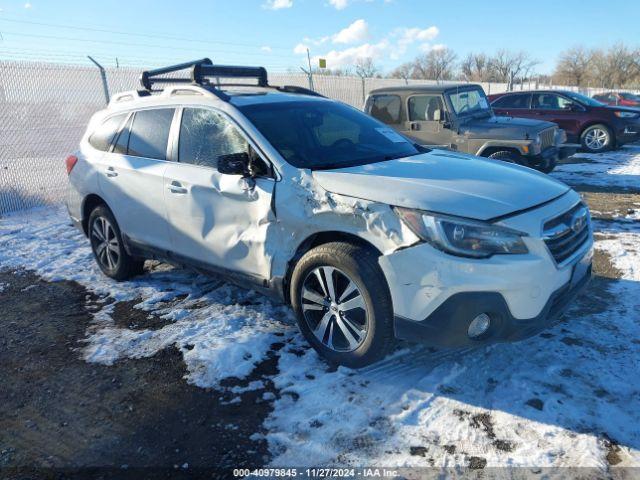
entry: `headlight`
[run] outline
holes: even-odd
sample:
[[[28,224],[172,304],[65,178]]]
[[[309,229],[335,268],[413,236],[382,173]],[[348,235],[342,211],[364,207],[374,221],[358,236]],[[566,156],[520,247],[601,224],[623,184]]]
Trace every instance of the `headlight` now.
[[[567,135],[565,130],[561,129],[557,129],[556,132],[556,145],[561,145],[567,142]]]
[[[533,141],[534,144],[537,145],[541,145],[542,141],[540,134],[537,134]]]
[[[631,112],[621,111],[615,111],[614,113],[617,117],[622,118],[637,118],[640,114]]]
[[[455,255],[479,258],[486,258],[496,254],[523,254],[529,252],[522,239],[525,233],[487,223],[442,215],[437,215],[417,210],[396,207],[395,211],[409,228],[424,241],[441,250]]]

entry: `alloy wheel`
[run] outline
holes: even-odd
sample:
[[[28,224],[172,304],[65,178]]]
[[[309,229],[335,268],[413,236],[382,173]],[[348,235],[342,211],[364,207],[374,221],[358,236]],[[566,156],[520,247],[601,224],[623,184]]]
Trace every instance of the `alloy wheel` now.
[[[335,351],[348,352],[356,350],[365,340],[369,327],[369,317],[364,299],[356,283],[344,272],[334,267],[324,266],[313,269],[307,276],[303,283],[301,293],[301,305],[305,321],[313,334],[324,346]]]
[[[595,151],[603,149],[608,143],[609,136],[608,132],[599,128],[595,128],[588,131],[585,136],[585,143],[588,148]]]
[[[96,218],[92,225],[91,234],[92,245],[97,259],[103,267],[109,270],[115,270],[121,257],[120,246],[115,231],[113,227],[107,218],[101,216]]]

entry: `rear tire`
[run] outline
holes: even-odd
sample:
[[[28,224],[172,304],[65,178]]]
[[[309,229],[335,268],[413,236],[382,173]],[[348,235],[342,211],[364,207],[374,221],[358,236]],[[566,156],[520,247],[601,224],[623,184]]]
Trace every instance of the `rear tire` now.
[[[126,252],[119,227],[111,211],[104,205],[100,205],[91,212],[88,223],[88,234],[95,260],[104,274],[118,281],[123,281],[143,272],[144,260],[132,257]]]
[[[600,153],[608,151],[615,146],[615,139],[613,133],[606,125],[601,124],[597,124],[588,127],[583,131],[580,137],[582,146],[584,150],[590,153]]]
[[[353,368],[359,368],[380,360],[389,352],[393,344],[393,311],[390,293],[383,273],[378,264],[376,255],[368,248],[347,243],[333,242],[324,244],[309,251],[299,260],[292,275],[290,294],[293,309],[297,316],[299,326],[305,338],[322,357],[329,362]]]

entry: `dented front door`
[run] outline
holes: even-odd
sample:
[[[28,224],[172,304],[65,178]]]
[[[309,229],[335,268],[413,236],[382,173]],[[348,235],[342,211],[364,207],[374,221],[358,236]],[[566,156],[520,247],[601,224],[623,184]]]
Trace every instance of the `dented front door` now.
[[[263,278],[270,278],[270,256],[267,251],[267,233],[274,220],[271,203],[275,182],[269,178],[248,179],[238,175],[221,174],[217,169],[217,161],[220,156],[240,153],[248,149],[247,141],[234,124],[226,116],[213,110],[194,108],[185,108],[182,114],[179,144],[176,149],[178,162],[171,163],[165,171],[164,182],[165,202],[174,252],[197,262],[225,269],[246,273]]]

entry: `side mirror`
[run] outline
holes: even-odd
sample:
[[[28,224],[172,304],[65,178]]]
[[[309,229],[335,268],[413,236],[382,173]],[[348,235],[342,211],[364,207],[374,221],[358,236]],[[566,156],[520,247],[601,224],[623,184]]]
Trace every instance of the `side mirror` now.
[[[248,145],[249,168],[249,175],[252,177],[273,177],[273,173],[270,165],[265,162],[262,158],[251,145]]]
[[[442,127],[446,129],[450,129],[452,128],[452,124],[451,119],[449,115],[446,111],[442,111],[441,117],[441,121]]]
[[[219,156],[218,161],[217,170],[223,174],[248,176],[249,172],[249,163],[250,161],[248,153],[243,152]]]

